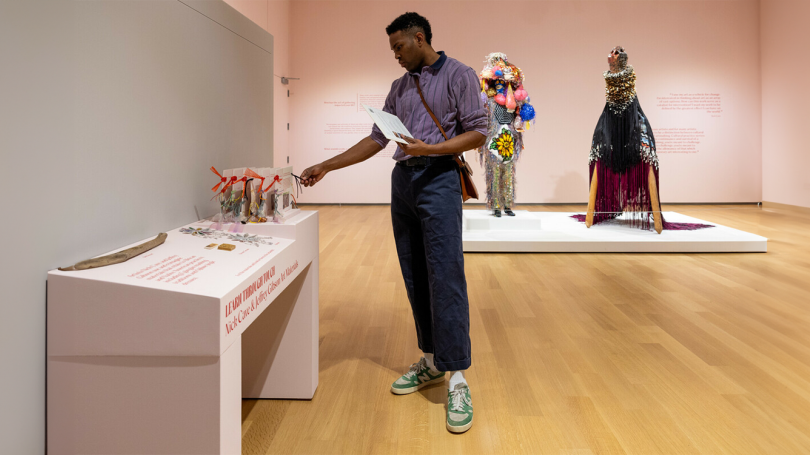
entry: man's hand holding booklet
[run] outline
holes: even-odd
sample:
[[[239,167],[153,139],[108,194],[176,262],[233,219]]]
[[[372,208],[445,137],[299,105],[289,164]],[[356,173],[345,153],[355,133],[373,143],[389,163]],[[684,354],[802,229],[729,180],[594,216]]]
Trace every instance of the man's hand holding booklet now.
[[[401,137],[414,138],[398,117],[382,110],[377,108],[371,107],[367,105],[363,105],[364,108],[375,123],[387,139],[403,144],[408,144],[408,142]]]

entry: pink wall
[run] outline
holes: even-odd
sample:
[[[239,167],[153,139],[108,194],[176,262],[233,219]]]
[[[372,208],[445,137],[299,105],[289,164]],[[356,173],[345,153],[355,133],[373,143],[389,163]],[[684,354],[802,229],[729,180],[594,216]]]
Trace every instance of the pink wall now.
[[[274,166],[278,167],[286,165],[287,157],[289,153],[289,134],[287,130],[287,124],[290,120],[290,107],[287,95],[288,86],[281,84],[280,76],[290,77],[291,66],[290,57],[290,45],[291,41],[290,26],[291,19],[290,10],[290,0],[223,0],[228,4],[274,36],[274,72],[276,76],[274,84]]]
[[[807,112],[810,101],[810,87],[808,83],[810,64],[806,56],[807,46],[810,41],[810,30],[807,25],[810,18],[810,0],[761,0],[762,64],[762,93],[763,155],[762,164],[764,201],[810,207],[810,180],[807,173],[810,168],[810,149],[807,138],[808,123],[810,118]]]
[[[763,82],[760,77],[760,2],[756,0],[712,1],[671,0],[651,1],[598,0],[582,1],[512,1],[516,34],[494,33],[482,21],[486,1],[396,2],[337,0],[225,0],[275,36],[275,74],[303,78],[286,86],[275,83],[275,165],[285,165],[287,155],[297,171],[346,149],[368,134],[371,122],[360,106],[364,99],[385,97],[391,82],[402,74],[388,47],[384,27],[397,15],[409,10],[425,13],[433,25],[435,47],[479,70],[485,53],[503,51],[528,74],[526,86],[538,110],[538,128],[526,134],[526,151],[518,167],[518,201],[523,202],[584,202],[587,197],[587,154],[594,126],[604,104],[602,73],[607,50],[617,43],[626,46],[639,77],[637,88],[643,106],[657,134],[662,172],[661,190],[663,202],[753,202],[763,200],[763,166],[770,158],[762,156]],[[300,201],[360,203],[389,202],[391,160],[383,153],[367,162],[332,174],[321,184],[305,191]],[[679,109],[664,109],[662,99],[683,94],[694,97],[709,95],[719,108],[696,110],[692,100]],[[664,146],[668,136],[684,136],[695,145],[672,144],[668,153]],[[779,148],[786,135],[774,132],[764,143]],[[762,37],[762,46],[779,39],[774,18],[771,35]],[[783,82],[773,75],[765,90],[780,90]],[[785,124],[772,115],[765,123],[777,128]],[[784,11],[785,7],[767,7],[771,0],[763,0],[762,10]],[[479,188],[483,188],[483,171],[475,176]],[[788,182],[776,179],[773,189]],[[784,171],[770,166],[777,177]],[[475,152],[467,157],[477,161]]]
[[[293,82],[291,114],[294,143],[291,162],[297,170],[323,160],[348,147],[368,133],[369,118],[356,104],[360,95],[386,95],[392,81],[402,74],[388,47],[384,26],[404,10],[425,13],[434,27],[434,46],[478,70],[487,52],[502,51],[527,74],[526,86],[538,111],[538,129],[526,134],[527,150],[518,167],[518,201],[523,202],[584,202],[587,198],[587,156],[593,129],[604,104],[604,82],[601,76],[608,50],[617,43],[626,47],[637,70],[639,98],[657,133],[662,134],[665,129],[692,128],[703,133],[696,153],[661,153],[663,202],[751,202],[761,200],[761,85],[759,69],[759,2],[755,0],[719,1],[510,1],[512,32],[501,30],[485,16],[493,2],[463,1],[417,2],[321,1],[295,0],[291,4],[293,72],[303,80]],[[391,159],[376,157],[360,165],[331,174],[319,185],[305,191],[302,202],[389,202]],[[659,98],[674,94],[720,94],[723,112],[717,116],[701,111],[666,111],[656,106]],[[479,189],[483,186],[483,172],[476,172]],[[335,128],[357,132],[335,134]]]

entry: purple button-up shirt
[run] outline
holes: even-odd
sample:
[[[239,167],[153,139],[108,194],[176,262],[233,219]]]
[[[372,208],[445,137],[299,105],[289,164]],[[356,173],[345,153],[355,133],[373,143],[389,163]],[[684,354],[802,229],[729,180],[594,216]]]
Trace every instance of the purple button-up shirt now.
[[[426,101],[446,132],[448,139],[470,131],[477,131],[486,137],[487,131],[487,121],[485,109],[479,94],[480,90],[480,83],[476,73],[473,69],[452,58],[447,57],[443,52],[439,52],[440,58],[432,65],[423,67],[420,73],[407,73],[393,82],[385,103],[383,110],[398,117],[414,137],[428,144],[436,144],[444,141],[442,134],[423,105],[415,83],[413,75],[418,77]],[[370,137],[384,148],[389,141],[375,124]],[[393,156],[394,160],[400,161],[411,158],[398,146]]]

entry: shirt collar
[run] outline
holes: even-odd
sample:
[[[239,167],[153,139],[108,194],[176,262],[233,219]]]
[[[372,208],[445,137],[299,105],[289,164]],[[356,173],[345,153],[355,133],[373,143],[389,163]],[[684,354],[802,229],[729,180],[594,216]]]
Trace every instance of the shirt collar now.
[[[438,54],[440,55],[439,59],[430,66],[430,68],[436,71],[437,71],[442,68],[447,58],[446,53],[445,55],[444,51],[439,51]]]
[[[438,51],[439,59],[428,67],[424,67],[421,69],[428,68],[435,72],[439,71],[447,60],[447,57],[444,51]],[[420,76],[422,69],[417,72],[412,72],[409,74]]]

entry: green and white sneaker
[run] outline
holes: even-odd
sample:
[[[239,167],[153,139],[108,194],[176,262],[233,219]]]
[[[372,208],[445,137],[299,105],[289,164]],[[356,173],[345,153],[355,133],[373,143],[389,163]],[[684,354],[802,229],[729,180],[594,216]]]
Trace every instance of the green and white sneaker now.
[[[420,361],[411,365],[408,372],[392,384],[391,388],[391,392],[398,395],[402,395],[411,393],[431,384],[438,383],[444,381],[445,373],[430,369],[427,365],[426,359],[423,356]]]
[[[465,383],[457,384],[453,390],[448,390],[448,400],[446,428],[453,433],[462,433],[468,430],[472,426],[473,418],[473,409],[469,387]]]

